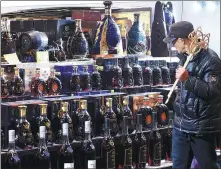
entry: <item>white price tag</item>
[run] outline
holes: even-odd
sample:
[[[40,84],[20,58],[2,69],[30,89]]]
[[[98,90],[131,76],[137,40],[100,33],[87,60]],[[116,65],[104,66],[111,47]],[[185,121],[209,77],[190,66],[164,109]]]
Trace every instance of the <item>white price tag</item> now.
[[[50,68],[41,68],[40,71],[40,77],[44,80],[46,81],[48,78],[50,74]]]
[[[18,58],[16,53],[11,53],[13,54],[7,54],[3,55],[4,59],[10,64],[17,64],[21,63]]]
[[[74,169],[74,163],[64,163],[64,169]]]
[[[36,54],[36,59],[37,63],[48,63],[49,61],[49,52],[47,51],[37,51]]]
[[[88,169],[96,169],[96,160],[88,160]]]

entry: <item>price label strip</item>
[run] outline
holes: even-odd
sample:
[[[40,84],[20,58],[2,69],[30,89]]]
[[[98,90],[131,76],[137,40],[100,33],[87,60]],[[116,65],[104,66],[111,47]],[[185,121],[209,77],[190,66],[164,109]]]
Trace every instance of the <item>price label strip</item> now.
[[[64,163],[64,169],[74,169],[74,163]]]
[[[49,61],[49,55],[48,51],[37,51],[36,54],[36,59],[37,63],[48,63]]]
[[[96,160],[88,160],[88,169],[96,169]]]
[[[11,53],[13,54],[7,54],[3,55],[4,59],[9,63],[7,64],[20,64],[21,63],[18,58],[16,53]]]

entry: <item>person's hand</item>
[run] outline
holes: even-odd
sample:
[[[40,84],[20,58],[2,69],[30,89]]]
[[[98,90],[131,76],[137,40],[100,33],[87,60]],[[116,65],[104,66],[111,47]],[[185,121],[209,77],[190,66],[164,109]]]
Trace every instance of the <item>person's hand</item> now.
[[[181,66],[176,70],[176,78],[180,80],[179,81],[183,82],[184,81],[188,79],[188,71],[184,68]]]

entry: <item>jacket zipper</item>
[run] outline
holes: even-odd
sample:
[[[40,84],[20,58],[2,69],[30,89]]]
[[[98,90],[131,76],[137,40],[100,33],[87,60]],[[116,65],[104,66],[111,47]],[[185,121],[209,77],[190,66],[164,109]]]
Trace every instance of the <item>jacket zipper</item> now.
[[[181,126],[182,121],[183,119],[183,115],[181,111],[182,110],[181,105],[182,107],[182,95],[183,87],[183,83],[181,81],[181,85],[180,98],[180,110],[181,116],[180,127],[180,131],[182,131]]]

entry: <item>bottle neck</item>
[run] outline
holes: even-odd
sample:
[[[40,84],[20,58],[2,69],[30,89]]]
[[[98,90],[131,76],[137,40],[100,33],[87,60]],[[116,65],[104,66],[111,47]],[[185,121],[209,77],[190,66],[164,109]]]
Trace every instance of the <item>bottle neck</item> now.
[[[15,150],[15,141],[10,141],[9,144],[8,149],[11,150]]]
[[[76,75],[77,73],[77,69],[72,69],[75,71],[73,71]]]
[[[40,78],[40,73],[36,73],[36,77],[35,75],[36,79],[38,79]]]
[[[87,73],[88,71],[87,67],[86,69],[85,67],[83,70],[84,73]]]
[[[54,71],[50,73],[50,77],[53,78],[55,77],[55,72]]]
[[[106,137],[110,137],[111,136],[110,131],[110,129],[109,128],[105,128],[105,131],[104,136]]]
[[[107,7],[105,7],[105,16],[111,16],[111,8]]]
[[[63,145],[70,145],[69,140],[68,134],[66,133],[67,134],[63,134],[62,141]]]
[[[140,21],[140,16],[135,15],[134,18],[134,23],[139,23]]]
[[[81,21],[82,20],[77,20],[76,25],[76,31],[81,32],[82,32]]]
[[[39,141],[39,148],[44,147],[46,147],[46,141],[45,137],[41,137]]]
[[[136,124],[136,131],[137,133],[141,133],[142,131],[142,124]]]
[[[86,132],[85,135],[85,140],[91,140],[91,133],[90,132]]]

